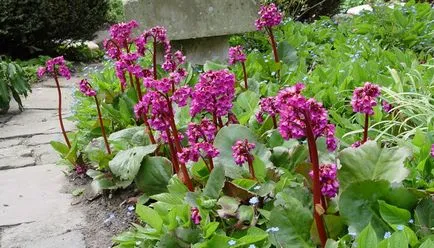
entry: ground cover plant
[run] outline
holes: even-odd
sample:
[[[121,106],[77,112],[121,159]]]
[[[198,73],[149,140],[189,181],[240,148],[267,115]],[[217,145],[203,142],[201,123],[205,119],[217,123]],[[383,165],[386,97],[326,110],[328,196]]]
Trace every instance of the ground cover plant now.
[[[228,63],[207,62],[203,67],[190,65],[181,51],[173,51],[164,27],[154,27],[136,36],[131,35],[138,25],[135,21],[113,25],[110,29],[110,37],[105,43],[106,55],[110,58],[102,70],[77,83],[73,120],[77,123],[78,131],[64,135],[66,144],[52,141],[53,147],[63,156],[61,163],[69,166],[74,173],[90,175],[95,190],[113,190],[136,186],[142,194],[134,207],[140,223],[132,223],[132,228],[114,238],[117,247],[418,247],[432,247],[434,206],[432,197],[434,152],[433,121],[434,113],[433,84],[434,80],[433,37],[433,11],[430,5],[411,2],[402,7],[376,6],[374,11],[337,23],[328,18],[309,24],[282,21],[283,17],[274,4],[262,6],[256,24],[262,44],[269,44],[266,51],[243,48],[240,43],[230,49]],[[59,75],[68,76],[64,63],[58,57],[39,72],[50,72],[55,78]],[[163,63],[158,65],[158,48],[163,51]]]

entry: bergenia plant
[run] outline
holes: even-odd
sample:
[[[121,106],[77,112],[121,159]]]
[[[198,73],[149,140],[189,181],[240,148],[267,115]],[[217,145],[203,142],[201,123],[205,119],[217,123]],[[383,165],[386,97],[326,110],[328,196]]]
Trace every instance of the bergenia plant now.
[[[94,98],[97,110],[98,117],[102,135],[105,144],[106,150],[108,154],[111,154],[110,144],[109,144],[106,133],[103,121],[98,99],[97,94],[96,92],[88,81],[89,80],[84,79],[80,81],[79,85],[79,89],[85,96],[92,97]]]
[[[68,148],[71,148],[71,144],[67,135],[64,125],[62,115],[62,95],[60,86],[58,78],[60,76],[64,77],[69,80],[71,76],[71,74],[62,55],[54,58],[47,61],[45,67],[41,67],[37,70],[37,74],[39,78],[43,77],[47,73],[54,78],[56,84],[58,95],[58,116],[61,129],[64,138]]]
[[[326,110],[322,105],[314,99],[307,99],[300,93],[304,88],[304,84],[298,83],[294,86],[285,88],[279,92],[274,101],[275,106],[280,117],[278,125],[278,130],[284,139],[295,139],[306,138],[308,144],[310,159],[312,166],[313,195],[314,217],[320,240],[323,247],[325,246],[327,236],[322,215],[326,208],[326,203],[324,199],[324,192],[329,192],[321,189],[324,185],[321,181],[321,173],[316,142],[317,138],[322,136],[326,138],[327,147],[330,151],[334,151],[337,147],[337,140],[334,136],[335,129],[334,125],[328,123],[328,114]],[[333,194],[328,194],[325,196],[330,196]]]
[[[275,37],[273,31],[273,27],[278,25],[282,22],[283,14],[278,10],[277,6],[273,3],[270,4],[261,6],[259,12],[258,11],[259,17],[255,22],[256,29],[259,30],[265,29],[269,37],[273,52],[275,62],[278,63],[280,62],[278,55],[277,49],[277,45]]]
[[[237,63],[238,61],[242,66],[243,73],[244,87],[246,89],[248,89],[248,84],[246,67],[245,63],[246,59],[246,56],[244,52],[243,51],[243,47],[238,45],[238,46],[233,47],[229,48],[228,54],[229,60],[229,65],[233,65]]]
[[[356,147],[366,142],[368,138],[369,116],[374,115],[374,108],[377,104],[377,98],[381,95],[380,86],[376,85],[369,82],[366,82],[363,87],[359,87],[354,90],[353,95],[351,102],[352,107],[354,112],[363,113],[365,114],[364,129],[363,134],[363,138],[361,142],[356,142],[352,147]],[[386,106],[387,108],[390,106]]]

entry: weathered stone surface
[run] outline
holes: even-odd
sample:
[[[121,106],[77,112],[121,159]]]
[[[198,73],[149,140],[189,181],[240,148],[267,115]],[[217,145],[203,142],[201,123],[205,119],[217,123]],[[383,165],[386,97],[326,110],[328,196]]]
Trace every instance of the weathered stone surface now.
[[[19,138],[15,138],[17,139],[0,139],[0,148],[7,148],[13,146],[15,146],[21,143],[25,139]]]
[[[42,144],[40,145],[34,146],[32,147],[34,155],[33,155],[36,160],[37,164],[55,164],[59,159],[59,155],[54,150],[51,146],[50,144]]]
[[[229,1],[215,0],[124,0],[124,4],[125,16],[130,20],[137,20],[141,25],[140,30],[146,29],[155,26],[163,26],[167,29],[170,39],[175,40],[179,40],[206,37],[219,36],[246,32],[255,30],[254,21],[257,17],[258,6],[255,0],[233,0]]]
[[[70,88],[75,86],[82,78],[81,78],[74,75],[68,80],[66,78],[60,77],[59,78],[59,83],[61,87],[62,88]],[[56,86],[54,79],[48,79],[50,80],[45,80],[35,86],[36,87],[51,87],[55,88]],[[66,90],[64,89],[62,90],[62,94],[65,90],[66,93]]]
[[[63,137],[61,133],[54,133],[52,134],[47,134],[35,135],[25,140],[24,141],[23,143],[29,146],[34,146],[42,144],[47,144],[54,140],[55,141],[63,141]],[[1,144],[0,146],[1,148]]]
[[[86,248],[83,233],[78,230],[71,231],[68,227],[64,226],[64,223],[70,223],[69,221],[78,222],[75,220],[61,217],[57,221],[53,221],[33,223],[23,224],[16,227],[6,229],[4,232],[0,241],[0,247],[17,248]]]
[[[17,137],[30,136],[36,134],[45,134],[56,133],[60,132],[60,128],[59,124],[56,110],[27,110],[12,117],[9,121],[4,124],[0,130],[0,139],[8,138],[13,137]],[[73,129],[73,123],[65,119],[69,114],[67,111],[63,111],[63,117],[65,128],[68,132]]]
[[[57,109],[58,107],[57,88],[33,88],[31,94],[26,98],[22,98],[23,105],[25,109]],[[62,89],[62,108],[67,110],[71,106],[72,100],[72,89]]]
[[[42,165],[36,166],[0,171],[0,226],[6,226],[24,223],[42,221],[49,219],[55,220],[61,216],[65,215],[67,216],[71,215],[71,208],[70,204],[72,197],[70,194],[59,193],[65,181],[65,177],[58,167],[54,165]]]
[[[216,37],[211,37],[186,40],[175,41],[171,43],[175,48],[183,51],[187,58],[190,63],[197,64],[204,64],[207,60],[212,61],[216,61],[225,62],[227,59],[227,52],[229,48],[229,44],[228,42],[229,36],[220,36]]]
[[[17,145],[19,146],[14,146],[3,148],[0,149],[0,158],[13,157],[31,157],[32,155],[32,149],[27,147],[23,145]]]
[[[373,8],[368,4],[364,4],[366,5],[361,5],[353,7],[347,10],[347,14],[354,15],[360,15],[361,13],[361,12],[365,11],[372,12],[373,10]]]
[[[0,171],[2,170],[19,168],[24,167],[37,165],[36,164],[35,158],[31,157],[6,157],[4,158],[0,158]]]

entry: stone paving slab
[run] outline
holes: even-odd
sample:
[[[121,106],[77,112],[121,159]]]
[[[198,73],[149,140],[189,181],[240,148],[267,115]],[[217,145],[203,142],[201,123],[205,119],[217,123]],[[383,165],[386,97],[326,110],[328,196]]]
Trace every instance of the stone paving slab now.
[[[58,107],[57,88],[32,88],[32,93],[26,98],[22,98],[22,102],[25,109],[57,109]],[[72,95],[72,90],[68,88],[60,90],[62,91],[62,109],[69,109],[71,103],[73,98]]]
[[[84,239],[84,235],[79,231],[72,231],[64,233],[58,236],[50,237],[41,236],[38,240],[29,240],[28,242],[24,242],[11,239],[7,240],[3,242],[4,247],[15,248],[86,248]],[[31,235],[33,233],[28,233]]]
[[[82,78],[80,77],[73,76],[68,80],[65,78],[60,77],[59,79],[59,83],[62,89],[63,88],[69,88],[73,87],[79,83]],[[36,87],[55,88],[56,86],[56,84],[54,80],[52,79],[50,80],[45,80],[40,83],[36,85]]]
[[[38,134],[47,134],[56,133],[60,132],[60,127],[56,110],[27,110],[12,117],[8,122],[4,124],[0,130],[0,139],[19,137],[30,136]],[[65,127],[66,131],[71,131],[74,127],[73,123],[65,119],[69,114],[69,112],[65,111],[62,113]]]
[[[23,140],[23,144],[30,146],[35,146],[43,144],[48,144],[52,141],[57,141],[64,142],[63,137],[61,133],[54,133],[52,134],[45,134],[35,135],[27,139]],[[0,147],[1,149],[1,144]]]
[[[0,171],[0,226],[7,226],[43,220],[61,215],[66,215],[70,214],[70,203],[72,198],[71,194],[60,193],[65,181],[64,175],[59,168],[54,165],[41,165],[39,166],[27,167],[23,168]]]

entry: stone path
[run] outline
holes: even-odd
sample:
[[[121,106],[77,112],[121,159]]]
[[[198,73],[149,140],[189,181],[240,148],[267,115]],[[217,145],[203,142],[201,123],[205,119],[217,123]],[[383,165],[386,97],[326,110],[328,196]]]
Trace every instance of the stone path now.
[[[53,79],[36,84],[28,98],[23,101],[25,112],[19,112],[16,107],[11,109],[7,115],[0,115],[0,248],[82,248],[86,247],[83,234],[85,219],[84,214],[78,209],[71,206],[72,195],[66,189],[67,180],[59,167],[55,165],[58,158],[57,154],[51,149],[49,142],[53,140],[62,140],[57,114],[57,93]],[[73,78],[69,81],[61,80],[64,103],[64,109],[63,114],[66,118],[69,114],[68,107],[71,106],[71,82],[78,82],[79,78]],[[74,127],[71,122],[65,121],[66,130],[70,130]]]

